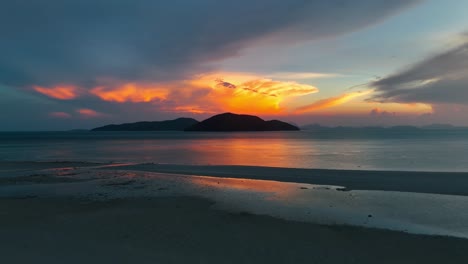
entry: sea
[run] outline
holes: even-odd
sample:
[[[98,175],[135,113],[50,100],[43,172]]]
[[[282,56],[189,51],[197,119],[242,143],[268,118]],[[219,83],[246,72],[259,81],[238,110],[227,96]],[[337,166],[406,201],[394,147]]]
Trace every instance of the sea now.
[[[432,171],[468,172],[468,130],[424,130],[396,131],[383,133],[342,130],[318,131],[258,132],[238,132],[230,133],[208,132],[110,132],[75,131],[61,132],[0,132],[0,161],[66,161],[175,164],[188,165],[240,165],[297,168],[343,169],[350,170]]]

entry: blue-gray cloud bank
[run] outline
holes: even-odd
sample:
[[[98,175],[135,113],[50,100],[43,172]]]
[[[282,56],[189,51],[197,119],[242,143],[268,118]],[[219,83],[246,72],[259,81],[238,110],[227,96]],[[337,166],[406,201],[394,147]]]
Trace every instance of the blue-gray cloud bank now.
[[[405,70],[377,81],[372,84],[377,90],[377,94],[370,100],[385,102],[395,102],[416,103],[420,102],[434,104],[453,104],[468,105],[468,40],[465,43],[449,50],[422,61]]]
[[[233,56],[253,42],[267,37],[283,41],[329,37],[360,29],[373,24],[419,1],[413,0],[339,0],[334,1],[278,0],[242,0],[230,1],[208,0],[52,0],[35,1],[31,0],[16,0],[0,2],[0,84],[16,87],[35,85],[54,85],[60,83],[74,83],[85,87],[91,86],[100,78],[147,81],[157,81],[174,80],[211,69],[218,61]]]

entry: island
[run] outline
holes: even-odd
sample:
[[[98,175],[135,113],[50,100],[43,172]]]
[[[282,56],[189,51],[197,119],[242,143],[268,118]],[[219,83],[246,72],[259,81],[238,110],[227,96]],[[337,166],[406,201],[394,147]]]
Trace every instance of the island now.
[[[132,123],[118,124],[120,125],[113,124],[95,128],[90,131],[183,131],[187,128],[199,122],[192,118],[178,118],[173,120],[157,121],[145,121]]]
[[[243,115],[231,113],[223,113],[209,118],[201,122],[195,124],[185,129],[185,131],[201,131],[224,132],[247,131],[296,131],[301,130],[296,126],[292,125],[288,123],[277,120],[266,121],[256,116],[248,115]]]

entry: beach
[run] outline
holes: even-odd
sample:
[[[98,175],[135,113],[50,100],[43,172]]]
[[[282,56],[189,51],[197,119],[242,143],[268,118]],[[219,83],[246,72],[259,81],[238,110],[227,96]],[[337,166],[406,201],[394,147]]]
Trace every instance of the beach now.
[[[281,1],[147,0],[21,1],[0,1],[0,84],[0,264],[108,264],[227,264],[315,264],[468,264],[468,0],[440,1],[297,0]]]
[[[463,173],[446,173],[442,176],[458,180],[451,192],[446,184],[436,189],[437,175],[411,192],[390,187],[386,190],[358,183],[359,177],[389,178],[387,174],[378,171],[361,173],[354,171],[354,185],[349,184],[350,171],[345,172],[333,171],[335,178],[321,171],[239,166],[235,169],[212,166],[187,167],[175,165],[141,164],[111,164],[52,162],[0,162],[0,226],[2,259],[9,263],[30,263],[35,262],[58,263],[324,263],[461,263],[467,262],[468,238],[468,196],[457,191],[458,185],[464,185]],[[406,177],[394,178],[394,186],[404,186]],[[308,174],[313,176],[309,182],[296,180]],[[406,178],[409,182],[420,175],[408,173]],[[286,181],[292,174],[297,177]]]

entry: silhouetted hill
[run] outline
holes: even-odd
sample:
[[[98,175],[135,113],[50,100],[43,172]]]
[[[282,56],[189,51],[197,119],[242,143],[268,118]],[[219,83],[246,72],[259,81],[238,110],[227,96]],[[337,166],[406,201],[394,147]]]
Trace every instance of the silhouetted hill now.
[[[203,121],[193,125],[185,130],[188,131],[217,131],[221,132],[238,131],[292,131],[299,130],[299,128],[290,124],[277,120],[266,121],[256,116],[246,115],[241,115],[230,113],[225,113],[223,114],[216,115]]]
[[[323,126],[319,124],[310,124],[308,125],[301,126],[301,130],[325,131],[334,131],[338,130],[343,131],[347,130],[348,131],[410,131],[433,130],[467,130],[468,127],[459,127],[448,124],[434,124],[422,126],[401,125],[387,127],[379,126],[371,126],[353,127],[341,126],[331,127]]]
[[[199,122],[195,119],[189,118],[179,118],[174,120],[158,121],[153,121],[151,122],[147,121],[132,123],[128,123],[117,125],[113,124],[100,127],[92,129],[92,131],[183,131],[187,128]]]
[[[427,129],[451,129],[458,128],[450,124],[430,124],[432,125],[427,125],[422,127],[422,128]]]
[[[301,127],[301,129],[310,131],[325,132],[361,132],[365,133],[370,132],[381,133],[392,132],[412,132],[421,130],[421,128],[413,126],[398,126],[386,127],[374,126],[352,127],[342,126],[330,127],[322,126],[318,124],[312,124],[310,125],[306,125]]]

